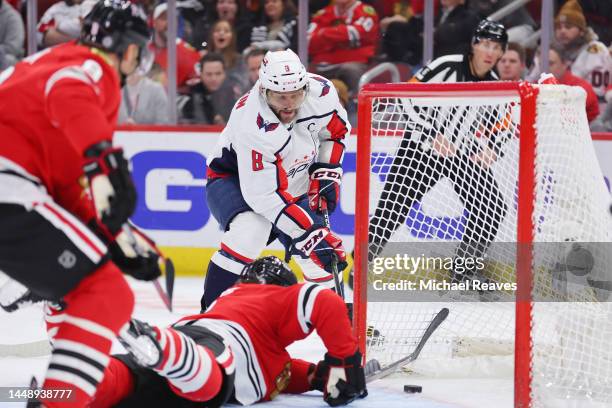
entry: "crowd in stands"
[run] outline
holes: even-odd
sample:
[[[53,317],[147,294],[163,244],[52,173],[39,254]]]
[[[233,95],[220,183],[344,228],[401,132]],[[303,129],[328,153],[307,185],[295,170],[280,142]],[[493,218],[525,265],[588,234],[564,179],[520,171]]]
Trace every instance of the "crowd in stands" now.
[[[257,79],[258,68],[266,51],[290,48],[297,52],[298,26],[296,0],[177,0],[177,108],[180,124],[226,124],[234,102],[252,87]],[[356,98],[360,77],[377,63],[389,61],[400,67],[405,80],[422,65],[425,0],[314,0],[308,2],[309,12],[308,44],[309,70],[333,80],[352,121],[356,119]],[[582,86],[587,94],[587,115],[593,131],[612,131],[612,0],[554,0],[555,14],[553,39],[549,54],[549,71],[563,84]],[[168,100],[165,89],[167,82],[167,6],[164,0],[140,0],[149,16],[152,34],[150,50],[154,58],[154,68],[147,74],[137,73],[128,78],[122,94],[120,124],[163,124],[168,122]],[[496,67],[501,80],[537,80],[542,71],[538,32],[540,21],[541,0],[533,0],[500,20],[507,28],[510,44]],[[516,0],[434,0],[434,57],[469,52],[472,34],[479,21]],[[76,39],[82,20],[96,0],[38,0],[39,23],[37,29],[37,44],[40,49]],[[0,0],[0,70],[9,67],[25,56],[25,0]]]

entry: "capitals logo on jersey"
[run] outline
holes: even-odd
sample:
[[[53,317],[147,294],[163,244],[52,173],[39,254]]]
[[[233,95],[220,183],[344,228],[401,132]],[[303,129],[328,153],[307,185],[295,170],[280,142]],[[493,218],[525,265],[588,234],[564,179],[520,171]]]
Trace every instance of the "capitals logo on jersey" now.
[[[321,83],[322,85],[322,90],[320,96],[321,97],[322,97],[328,94],[330,90],[330,86],[331,87],[328,81],[321,77],[315,76],[313,74],[312,79],[313,79]]]
[[[279,126],[279,122],[269,122],[264,120],[262,116],[258,112],[257,121],[257,125],[259,129],[265,129],[265,132],[273,131]]]

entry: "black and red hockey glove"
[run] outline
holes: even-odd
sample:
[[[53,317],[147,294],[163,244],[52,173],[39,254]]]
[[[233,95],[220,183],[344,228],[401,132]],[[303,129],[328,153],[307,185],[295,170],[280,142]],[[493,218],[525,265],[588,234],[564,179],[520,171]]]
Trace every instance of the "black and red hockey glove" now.
[[[334,211],[339,200],[341,180],[343,172],[340,165],[320,163],[315,163],[309,167],[310,182],[308,192],[308,200],[310,209],[319,213],[321,212],[321,209],[326,207],[331,214]],[[326,204],[322,204],[324,200]]]
[[[134,212],[136,204],[136,191],[130,174],[128,162],[124,157],[122,148],[114,148],[110,142],[103,141],[88,148],[85,152],[85,159],[84,170],[89,182],[89,191],[98,217],[113,235],[117,234],[123,225]]]
[[[161,264],[166,263],[160,251],[152,240],[131,224],[125,223],[114,241],[108,245],[114,263],[125,273],[139,280],[143,280],[147,281],[157,279],[162,273]]]
[[[345,249],[342,244],[342,240],[326,227],[315,226],[313,226],[303,234],[293,240],[291,253],[295,253],[299,255],[303,258],[310,258],[317,266],[332,274],[332,262],[334,258],[337,262],[337,269],[341,273],[347,266]]]
[[[324,401],[331,406],[337,406],[347,404],[358,398],[365,398],[368,394],[366,386],[364,370],[362,364],[362,355],[358,350],[356,353],[345,358],[339,358],[326,353],[324,359],[318,363],[315,372],[314,377],[311,384],[312,388],[324,392]]]

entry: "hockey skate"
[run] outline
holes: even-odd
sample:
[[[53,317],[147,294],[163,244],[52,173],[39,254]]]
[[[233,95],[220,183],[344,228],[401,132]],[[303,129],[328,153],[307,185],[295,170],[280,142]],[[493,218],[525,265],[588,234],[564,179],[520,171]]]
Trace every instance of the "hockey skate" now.
[[[129,322],[129,326],[120,332],[118,338],[120,342],[128,352],[134,357],[138,364],[146,367],[153,368],[160,364],[162,357],[162,351],[161,346],[152,327],[146,323],[133,319]]]

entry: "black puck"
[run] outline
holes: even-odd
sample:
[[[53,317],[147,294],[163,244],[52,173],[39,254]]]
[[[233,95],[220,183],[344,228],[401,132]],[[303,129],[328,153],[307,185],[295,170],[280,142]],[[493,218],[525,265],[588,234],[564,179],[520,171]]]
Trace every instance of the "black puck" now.
[[[407,393],[421,393],[422,391],[422,386],[416,385],[404,385],[404,392]]]

